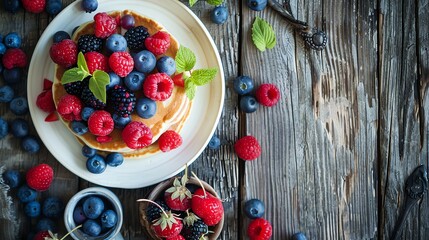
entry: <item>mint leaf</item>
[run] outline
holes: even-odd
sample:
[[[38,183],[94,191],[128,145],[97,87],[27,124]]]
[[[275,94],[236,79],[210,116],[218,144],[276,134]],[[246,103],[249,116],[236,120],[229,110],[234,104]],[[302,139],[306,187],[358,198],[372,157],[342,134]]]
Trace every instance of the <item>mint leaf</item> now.
[[[186,71],[189,71],[195,66],[196,62],[196,57],[194,53],[188,48],[183,46],[180,46],[175,58],[176,66],[176,71],[179,73]]]
[[[65,84],[74,82],[81,81],[90,75],[86,72],[78,68],[73,68],[66,71],[65,71],[61,79],[61,83],[64,85]]]
[[[273,48],[276,44],[276,36],[274,31],[269,23],[262,19],[258,17],[257,16],[252,26],[252,38],[253,42],[257,48],[261,51],[265,51],[267,48],[269,49]]]
[[[190,7],[191,7],[199,0],[189,0],[189,3]]]
[[[191,76],[190,78],[195,85],[200,86],[204,85],[208,83],[213,80],[217,73],[217,69],[216,68],[212,68],[210,69],[200,69],[192,71]]]
[[[195,97],[196,91],[196,86],[192,80],[190,79],[192,78],[189,78],[185,80],[185,92],[188,98],[191,100]]]
[[[224,0],[206,0],[208,4],[215,6],[221,5],[222,4]]]
[[[77,62],[78,69],[79,68],[84,71],[88,73],[89,75],[89,70],[83,53],[81,52],[79,52]]]
[[[110,78],[108,74],[106,72],[98,70],[95,70],[92,77],[90,78],[89,83],[89,87],[90,91],[94,94],[95,97],[104,103],[106,103],[107,99],[106,95],[106,87],[110,82]]]

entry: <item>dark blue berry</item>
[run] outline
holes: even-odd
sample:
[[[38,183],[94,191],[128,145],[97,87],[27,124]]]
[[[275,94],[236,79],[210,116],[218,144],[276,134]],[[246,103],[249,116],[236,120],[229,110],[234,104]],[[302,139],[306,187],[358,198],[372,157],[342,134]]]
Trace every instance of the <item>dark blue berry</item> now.
[[[135,69],[143,73],[149,73],[153,71],[157,63],[155,55],[149,51],[145,50],[142,50],[134,55],[133,58],[135,66]]]
[[[24,97],[15,97],[10,103],[9,105],[11,112],[17,115],[23,115],[27,113],[28,111],[28,103],[26,98]]]
[[[1,116],[0,118],[0,139],[2,139],[7,136],[7,135],[9,132],[9,127],[7,121],[5,121]]]
[[[65,39],[69,39],[71,38],[69,34],[67,32],[63,31],[58,31],[54,34],[53,38],[53,42],[56,43],[60,42]]]
[[[131,116],[126,117],[122,117],[117,114],[113,114],[112,116],[114,123],[115,128],[122,129],[130,122],[131,122]]]
[[[223,24],[227,20],[229,13],[228,14],[228,9],[224,6],[216,6],[211,12],[211,16],[210,14],[211,20],[212,22],[218,24]]]
[[[36,225],[36,230],[37,232],[41,231],[45,231],[50,230],[48,231],[56,232],[56,225],[54,221],[48,218],[43,218],[39,220]]]
[[[4,81],[8,84],[15,84],[21,81],[22,73],[22,72],[21,68],[13,68],[11,69],[4,69],[3,71],[3,75]]]
[[[0,88],[0,102],[5,103],[7,103],[11,101],[14,97],[14,91],[10,86],[6,85],[1,87]]]
[[[100,155],[97,154],[87,159],[86,166],[88,171],[95,174],[99,174],[105,171],[106,167],[106,163],[104,158]]]
[[[167,56],[163,56],[157,60],[156,67],[158,71],[158,72],[165,73],[170,76],[174,74],[176,71],[176,65],[175,60],[171,57]]]
[[[142,89],[142,86],[145,79],[145,77],[144,73],[136,71],[131,71],[124,79],[124,83],[127,88],[132,91],[137,91]]]
[[[13,136],[20,138],[27,136],[29,132],[29,127],[27,121],[21,118],[17,118],[12,121],[10,125],[11,132]]]
[[[136,111],[137,113],[141,118],[148,119],[154,116],[157,110],[157,106],[155,101],[148,98],[140,98],[137,100],[136,107]]]
[[[20,48],[21,46],[22,40],[19,34],[15,32],[12,32],[8,34],[4,37],[4,43],[7,48]]]
[[[41,211],[41,207],[39,202],[37,201],[33,201],[29,202],[25,205],[24,210],[25,214],[29,217],[34,218],[40,216]]]
[[[215,150],[219,149],[220,145],[220,139],[214,134],[211,138],[208,144],[209,149],[211,149]]]
[[[71,126],[72,129],[74,133],[79,134],[77,135],[82,135],[88,132],[88,128],[84,122],[80,121],[72,121]]]
[[[89,219],[85,221],[83,225],[83,231],[87,234],[91,236],[95,237],[99,235],[101,231],[101,226],[97,223],[98,222],[91,219]]]
[[[35,200],[37,196],[37,192],[29,187],[25,184],[20,187],[19,187],[17,192],[17,196],[20,202],[25,203]]]
[[[15,188],[19,186],[21,180],[21,176],[19,172],[16,170],[8,170],[3,173],[3,179],[5,183],[6,184],[11,188]]]
[[[252,219],[261,218],[263,215],[265,211],[265,208],[263,202],[258,199],[251,199],[247,201],[246,200],[244,207],[244,212],[247,217]]]
[[[94,109],[90,107],[84,107],[81,112],[81,117],[83,121],[88,121],[89,117],[93,114],[91,113],[94,113],[95,109]]]
[[[304,233],[300,232],[298,232],[294,234],[291,239],[294,240],[307,240],[307,239]]]
[[[47,197],[43,202],[42,212],[44,216],[51,218],[57,218],[61,217],[64,209],[64,204],[62,200],[60,198],[56,197]]]
[[[21,146],[23,149],[25,151],[29,153],[36,153],[40,150],[40,146],[39,142],[36,137],[32,136],[27,136],[23,138],[21,142]]]
[[[63,7],[62,2],[61,0],[47,0],[46,5],[46,12],[51,15],[55,15],[59,13],[61,11]]]
[[[11,13],[15,13],[19,10],[21,5],[21,1],[19,0],[3,0],[3,4],[4,8],[6,11]]]
[[[76,206],[73,212],[73,218],[76,225],[82,224],[87,218],[86,217],[83,211],[83,210],[82,206]]]
[[[105,45],[108,52],[109,53],[118,52],[122,52],[126,51],[127,47],[127,42],[125,38],[120,34],[113,34],[106,39]]]
[[[117,215],[115,211],[109,209],[103,212],[100,218],[101,220],[102,227],[107,228],[111,228],[116,225],[117,221]]]
[[[91,196],[84,200],[82,207],[83,207],[83,211],[86,217],[90,219],[95,219],[99,217],[102,213],[104,210],[104,203],[102,199],[98,197],[94,196]]]
[[[267,5],[267,0],[247,0],[247,6],[251,9],[255,11],[262,11]]]
[[[121,26],[125,29],[129,29],[133,27],[134,27],[135,23],[135,20],[133,16],[128,14],[127,14],[123,16],[122,15],[121,22]]]
[[[88,13],[90,13],[94,11],[98,8],[98,1],[96,0],[83,0],[82,2],[82,6],[83,10],[87,12]]]
[[[116,167],[122,164],[124,160],[124,158],[122,154],[120,153],[118,153],[114,152],[116,153],[111,153],[106,156],[106,162],[109,166]]]
[[[252,96],[243,96],[240,100],[240,108],[243,112],[248,113],[252,113],[256,111],[259,105],[256,99]]]
[[[85,144],[82,148],[82,155],[89,158],[90,157],[94,156],[97,152],[97,150],[86,145]]]
[[[235,92],[240,95],[244,95],[249,93],[254,89],[254,85],[253,81],[250,77],[246,76],[239,76],[233,80],[233,87]]]
[[[116,85],[122,85],[122,79],[116,74],[112,72],[109,72],[110,83],[106,86],[106,90],[110,90],[111,89]]]
[[[3,55],[6,51],[6,47],[1,41],[0,43],[0,55]],[[3,66],[1,64],[0,62],[1,68],[3,68]]]

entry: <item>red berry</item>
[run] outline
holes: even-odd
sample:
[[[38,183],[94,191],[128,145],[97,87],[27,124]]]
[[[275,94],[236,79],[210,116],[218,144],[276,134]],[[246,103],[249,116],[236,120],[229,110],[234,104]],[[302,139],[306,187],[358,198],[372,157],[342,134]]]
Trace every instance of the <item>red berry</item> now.
[[[133,121],[126,125],[122,132],[122,138],[123,140],[129,148],[134,149],[138,149],[143,148],[151,144],[153,136],[150,128],[143,123],[141,122]]]
[[[262,218],[257,218],[259,219],[252,220],[249,225],[247,231],[248,237],[249,235],[250,240],[267,240],[271,238],[272,234],[272,227],[270,223],[266,220]]]
[[[174,237],[168,238],[165,239],[168,240],[185,240],[185,238],[181,235],[180,234]]]
[[[181,74],[174,75],[172,78],[173,81],[175,85],[180,87],[184,87],[185,83],[184,85],[183,73],[179,73]]]
[[[280,98],[280,92],[278,88],[273,84],[266,83],[261,85],[260,85],[258,89],[256,91],[255,96],[257,100],[261,105],[270,107],[275,105],[278,101]]]
[[[39,231],[33,238],[33,240],[45,240],[45,238],[50,237],[51,237],[48,231],[46,230],[42,231]]]
[[[133,70],[134,66],[134,62],[132,56],[127,52],[114,52],[109,58],[109,65],[111,70],[116,74],[121,77],[125,77],[126,76]]]
[[[174,86],[173,80],[165,73],[156,73],[150,75],[146,77],[145,81],[143,83],[143,91],[146,97],[147,97],[155,101],[163,101],[167,99],[171,96]]]
[[[52,91],[50,90],[45,90],[39,94],[36,100],[36,104],[38,107],[40,109],[45,112],[50,113],[54,111],[55,111],[55,105],[53,99]]]
[[[167,152],[174,149],[178,148],[182,143],[182,137],[176,132],[172,130],[168,130],[165,132],[159,137],[158,142],[159,147],[162,152]]]
[[[106,13],[104,12],[100,12],[102,13],[98,13],[94,16],[95,26],[95,36],[103,39],[108,37],[116,32],[119,20],[120,20],[120,15],[116,18],[110,16]]]
[[[48,115],[45,119],[45,122],[53,122],[58,120],[58,117],[55,111],[53,112],[52,112],[49,114]]]
[[[113,138],[110,136],[97,136],[96,139],[97,142],[102,143],[110,142]]]
[[[145,39],[145,45],[147,49],[155,55],[161,55],[165,53],[169,47],[170,45],[170,35],[166,32],[160,31]]]
[[[52,167],[46,164],[40,164],[38,165],[33,167],[27,171],[26,177],[27,185],[35,190],[39,191],[43,191],[47,190],[50,186],[52,182],[54,173]]]
[[[180,182],[178,178],[175,178],[175,179],[172,186],[165,190],[164,194],[164,198],[165,202],[170,209],[178,211],[185,211],[191,208],[191,203],[192,195],[188,188],[186,186],[187,181],[187,177],[182,177],[181,181]]]
[[[176,236],[179,235],[183,227],[183,224],[181,220],[175,216],[170,212],[167,212],[167,215],[163,213],[161,213],[161,217],[151,226],[154,231],[156,235],[162,238],[171,238]]]
[[[44,11],[46,4],[46,0],[21,0],[22,4],[24,8],[25,9],[29,12],[36,13],[40,13],[43,11]]]
[[[55,63],[63,67],[68,68],[76,64],[77,62],[77,58],[78,50],[77,46],[75,42],[69,39],[65,39],[60,42],[56,43],[54,43],[50,48],[50,56],[54,63]]]
[[[90,74],[92,74],[95,70],[99,70],[107,72],[109,71],[108,58],[102,54],[98,52],[88,52],[84,54],[84,55]]]
[[[48,90],[52,89],[53,82],[45,78],[43,82],[43,90]]]
[[[57,107],[57,111],[64,120],[69,121],[75,120],[80,121],[81,119],[82,102],[81,101],[77,96],[67,94],[63,96],[62,96],[58,103]]]
[[[261,153],[261,148],[259,143],[255,137],[251,136],[246,136],[236,141],[235,145],[234,143],[234,147],[235,151],[239,158],[240,158],[244,160],[253,160],[259,157]]]
[[[4,54],[2,59],[3,65],[6,69],[11,69],[16,67],[23,68],[27,66],[27,57],[24,51],[18,48],[8,48]]]
[[[206,191],[204,195],[204,189],[200,188],[194,192],[191,202],[191,208],[194,213],[199,217],[209,226],[213,226],[219,223],[223,216],[224,211],[223,206],[221,200],[214,196],[210,193]]]
[[[113,118],[112,118],[110,113],[106,111],[102,110],[96,110],[88,119],[88,128],[91,133],[97,136],[106,136],[110,134],[113,131],[114,127],[114,123]]]

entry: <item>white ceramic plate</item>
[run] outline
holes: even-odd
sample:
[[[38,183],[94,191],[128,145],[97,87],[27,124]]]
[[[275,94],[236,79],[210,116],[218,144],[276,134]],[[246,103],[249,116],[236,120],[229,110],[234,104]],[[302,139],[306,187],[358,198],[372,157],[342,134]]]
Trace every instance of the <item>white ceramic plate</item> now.
[[[35,48],[29,68],[27,88],[30,112],[37,132],[47,148],[60,163],[75,174],[84,179],[103,186],[125,188],[139,188],[157,183],[180,172],[186,164],[191,164],[201,153],[205,148],[215,129],[219,120],[223,106],[225,89],[223,69],[217,48],[203,23],[184,5],[176,0],[125,0],[117,1],[99,0],[99,6],[97,11],[90,14],[81,10],[80,1],[76,1],[63,10],[49,25],[44,32]],[[60,121],[48,123],[44,121],[47,114],[39,109],[35,104],[37,96],[41,92],[44,78],[52,80],[54,72],[54,65],[49,56],[49,49],[52,43],[52,36],[56,31],[63,30],[71,33],[75,27],[85,22],[92,20],[96,12],[121,10],[130,9],[155,20],[165,27],[183,45],[190,48],[195,54],[197,58],[196,68],[216,67],[219,71],[215,79],[208,85],[198,88],[189,119],[187,121],[181,133],[183,140],[182,146],[168,153],[160,153],[150,157],[135,159],[128,159],[119,167],[107,167],[106,171],[101,174],[93,174],[87,171],[85,164],[86,160],[81,154],[81,146],[70,131],[66,129]]]

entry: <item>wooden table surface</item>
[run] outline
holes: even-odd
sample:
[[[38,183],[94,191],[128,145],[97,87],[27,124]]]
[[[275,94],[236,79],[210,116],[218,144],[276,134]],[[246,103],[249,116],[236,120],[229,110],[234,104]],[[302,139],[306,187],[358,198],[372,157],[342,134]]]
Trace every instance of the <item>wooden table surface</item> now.
[[[428,138],[429,96],[427,92],[429,84],[429,0],[408,1],[357,1],[316,0],[308,1],[291,0],[292,11],[296,17],[324,30],[329,38],[327,49],[316,52],[307,48],[301,37],[285,19],[269,7],[260,12],[250,11],[244,1],[228,0],[229,20],[223,25],[212,24],[209,17],[212,6],[201,0],[190,9],[204,22],[218,48],[224,67],[226,85],[225,106],[216,133],[223,142],[219,150],[206,149],[190,168],[215,188],[224,201],[225,223],[220,239],[246,239],[246,229],[249,222],[242,213],[242,206],[249,198],[258,198],[265,202],[266,210],[264,215],[273,225],[273,240],[288,239],[294,232],[303,231],[309,239],[388,239],[404,203],[404,183],[409,174],[420,164],[428,165]],[[78,191],[93,185],[68,171],[43,146],[39,154],[29,154],[20,150],[19,141],[10,135],[0,141],[1,164],[24,171],[39,163],[45,162],[54,167],[55,177],[52,187],[40,196],[60,196],[65,202]],[[273,83],[280,88],[282,96],[280,102],[272,108],[261,107],[253,114],[241,113],[238,106],[238,96],[232,89],[232,80],[239,75],[251,75],[256,84]],[[0,8],[0,32],[3,36],[12,31],[18,32],[23,38],[23,49],[31,56],[39,37],[53,18],[44,13],[36,14],[21,11],[13,15]],[[147,239],[139,220],[137,199],[147,196],[152,187],[130,190],[112,189],[122,201],[125,216],[122,233],[126,239]],[[429,234],[429,201],[426,195],[421,203],[411,211],[404,228],[402,239],[426,239]],[[277,46],[262,53],[256,49],[251,40],[251,25],[257,15],[272,24],[277,36]],[[254,135],[261,142],[262,154],[256,161],[243,162],[234,154],[233,145],[238,138],[248,134]],[[18,208],[21,220],[22,234],[28,234],[33,224],[22,215],[22,208]],[[0,104],[1,116],[10,121],[17,117],[9,111],[7,104]],[[26,83],[25,78],[15,88],[21,96],[26,96]],[[64,231],[63,221],[58,221],[59,228]],[[64,7],[74,1],[63,0]],[[29,114],[24,118],[32,121]],[[32,125],[31,132],[36,133]]]

